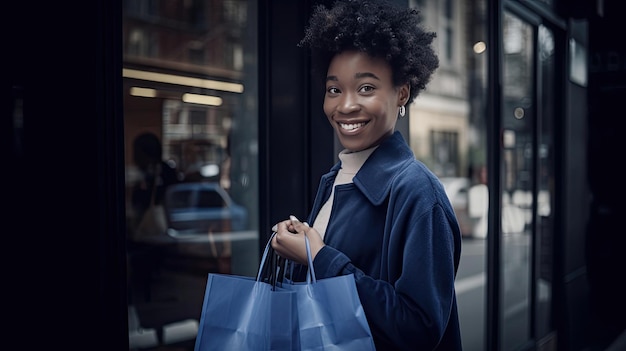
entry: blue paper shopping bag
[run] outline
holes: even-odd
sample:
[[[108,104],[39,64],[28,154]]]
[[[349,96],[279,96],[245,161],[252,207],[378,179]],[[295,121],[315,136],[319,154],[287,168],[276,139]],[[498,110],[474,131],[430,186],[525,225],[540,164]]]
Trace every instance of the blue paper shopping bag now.
[[[277,287],[270,281],[263,279],[265,275],[275,275],[275,267],[272,263],[265,270],[267,261],[275,261],[274,253],[269,251],[269,241],[260,265],[258,278],[242,276],[209,273],[206,288],[198,333],[195,345],[195,351],[224,351],[299,350],[299,338],[297,298],[295,292]]]
[[[305,238],[309,262],[308,267],[307,278],[305,282],[293,282],[283,277],[281,287],[297,294],[298,324],[300,339],[300,350],[304,351],[323,350],[362,351],[374,351],[376,346],[359,297],[353,274],[320,279],[316,279],[309,246],[308,238]],[[287,262],[288,267],[293,268],[293,262]]]
[[[283,287],[296,292],[298,303],[298,322],[300,337],[300,350],[327,350],[360,351],[375,350],[373,338],[358,295],[353,275],[345,275],[331,278],[320,279],[313,283],[302,283],[284,284]]]

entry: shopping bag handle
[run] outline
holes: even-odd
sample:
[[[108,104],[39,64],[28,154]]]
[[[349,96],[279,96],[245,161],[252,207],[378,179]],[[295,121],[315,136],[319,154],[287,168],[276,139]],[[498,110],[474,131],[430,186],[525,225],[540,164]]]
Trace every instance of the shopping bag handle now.
[[[260,282],[267,278],[268,282],[274,287],[276,286],[278,272],[277,255],[271,247],[271,241],[277,233],[273,231],[266,245],[259,267],[256,280]]]
[[[270,284],[275,291],[276,286],[278,286],[284,281],[286,273],[285,272],[289,265],[289,261],[279,256],[271,246],[271,242],[277,232],[273,231],[265,247],[258,271],[256,281],[263,282]]]
[[[310,247],[310,244],[309,239],[305,231],[304,235],[305,239],[305,244],[307,255],[308,267],[307,271],[306,280],[307,284],[314,283],[316,282],[316,278],[313,263]]]

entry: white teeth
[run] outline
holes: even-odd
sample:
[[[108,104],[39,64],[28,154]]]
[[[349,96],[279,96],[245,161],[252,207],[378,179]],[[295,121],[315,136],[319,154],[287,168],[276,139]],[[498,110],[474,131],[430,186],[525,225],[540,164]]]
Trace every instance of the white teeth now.
[[[347,124],[340,123],[340,127],[343,129],[348,130],[353,130],[361,127],[365,125],[365,123]]]

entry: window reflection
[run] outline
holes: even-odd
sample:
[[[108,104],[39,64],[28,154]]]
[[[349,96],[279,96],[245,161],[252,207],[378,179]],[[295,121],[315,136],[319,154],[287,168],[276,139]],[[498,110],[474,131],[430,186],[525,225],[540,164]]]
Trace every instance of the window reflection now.
[[[127,200],[129,335],[130,349],[170,346],[183,350],[193,350],[208,272],[228,273],[253,276],[258,266],[258,177],[256,89],[256,3],[243,0],[125,0],[123,10],[123,67],[125,155]]]
[[[501,320],[502,325],[501,346],[504,351],[518,348],[530,338],[531,297],[530,292],[532,259],[531,252],[535,174],[535,156],[534,147],[536,140],[534,129],[536,121],[534,87],[534,49],[535,39],[533,27],[512,14],[505,12],[503,19],[503,47],[504,51],[503,70],[503,106],[500,118],[503,127],[502,172],[501,245],[500,252],[502,267],[500,268]]]

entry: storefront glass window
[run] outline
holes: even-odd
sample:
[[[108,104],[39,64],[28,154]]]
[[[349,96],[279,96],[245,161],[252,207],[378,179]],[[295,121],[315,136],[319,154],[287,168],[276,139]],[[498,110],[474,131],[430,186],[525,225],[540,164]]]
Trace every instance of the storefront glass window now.
[[[258,188],[257,101],[256,3],[243,0],[125,0],[123,11],[123,70],[128,274],[129,340],[131,349],[172,346],[182,350],[193,350],[201,312],[207,274],[213,272],[253,276],[258,266]]]

